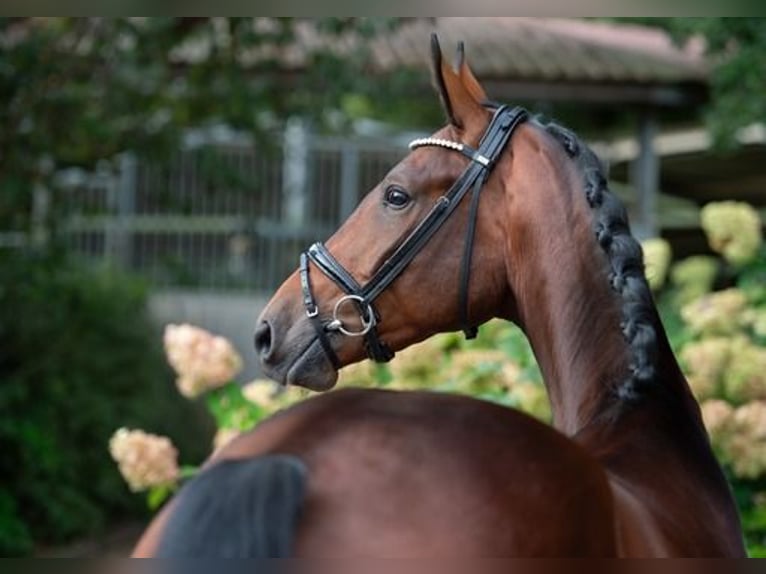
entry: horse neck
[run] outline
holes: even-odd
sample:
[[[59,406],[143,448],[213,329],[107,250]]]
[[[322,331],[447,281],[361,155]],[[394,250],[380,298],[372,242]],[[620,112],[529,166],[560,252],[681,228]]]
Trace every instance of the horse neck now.
[[[509,198],[507,265],[510,285],[515,295],[519,323],[526,333],[536,355],[550,398],[555,426],[565,434],[574,435],[605,420],[614,431],[614,414],[622,412],[623,403],[641,403],[641,395],[654,396],[651,390],[631,379],[636,371],[638,354],[639,378],[648,371],[662,372],[662,394],[676,397],[670,403],[681,406],[681,417],[689,416],[699,427],[699,416],[689,398],[688,388],[666,339],[649,293],[644,294],[644,308],[637,309],[641,319],[638,343],[656,336],[655,345],[648,350],[653,365],[647,365],[647,349],[628,341],[624,333],[626,300],[614,287],[610,278],[615,263],[595,239],[594,227],[600,215],[585,197],[583,168],[565,154],[561,145],[542,131],[530,127],[523,131],[514,146],[513,175],[508,174],[506,194]],[[647,398],[645,416],[659,415]],[[523,166],[547,164],[544,169],[528,170]],[[634,240],[628,236],[619,239],[624,242]]]
[[[506,265],[510,287],[515,295],[517,320],[526,333],[537,357],[550,398],[555,426],[574,440],[599,461],[611,477],[660,515],[672,505],[680,515],[705,516],[714,531],[730,533],[732,548],[741,548],[737,512],[724,476],[710,448],[697,405],[669,344],[639,265],[640,282],[628,281],[628,289],[615,289],[610,273],[625,262],[595,239],[594,225],[605,220],[586,196],[582,161],[575,163],[563,153],[562,147],[545,133],[528,127],[514,141],[513,160],[506,162],[507,234]],[[630,252],[631,238],[616,238],[621,251]],[[705,510],[700,511],[700,501],[704,500]]]

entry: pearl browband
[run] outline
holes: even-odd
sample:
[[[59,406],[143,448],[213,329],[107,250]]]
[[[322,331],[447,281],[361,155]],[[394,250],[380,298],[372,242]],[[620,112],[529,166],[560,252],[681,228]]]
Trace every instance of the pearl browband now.
[[[410,142],[408,147],[412,150],[418,147],[427,146],[439,146],[449,148],[458,151],[462,151],[464,148],[464,144],[440,138],[427,137],[425,138],[418,138]]]
[[[409,144],[409,149],[413,150],[419,147],[432,146],[442,147],[460,152],[470,159],[486,167],[490,164],[490,159],[481,154],[469,146],[462,143],[440,138],[427,137],[414,139]]]

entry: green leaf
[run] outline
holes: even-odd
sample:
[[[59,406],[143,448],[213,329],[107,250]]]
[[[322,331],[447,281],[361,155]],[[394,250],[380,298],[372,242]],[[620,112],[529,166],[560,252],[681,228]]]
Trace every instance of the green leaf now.
[[[217,424],[218,428],[233,429],[241,431],[248,430],[257,424],[266,414],[263,409],[249,401],[245,398],[239,384],[232,382],[209,393],[206,398],[206,403],[210,412]]]
[[[147,494],[147,507],[153,512],[159,509],[163,504],[173,493],[175,489],[174,486],[166,485],[152,487]]]
[[[200,467],[192,465],[184,465],[180,467],[179,475],[182,480],[188,480],[195,477],[200,471]]]

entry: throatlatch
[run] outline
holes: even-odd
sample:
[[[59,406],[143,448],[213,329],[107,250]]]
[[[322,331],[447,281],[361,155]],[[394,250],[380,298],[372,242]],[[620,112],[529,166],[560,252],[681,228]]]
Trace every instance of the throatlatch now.
[[[300,273],[304,305],[324,351],[337,370],[340,363],[332,347],[328,333],[337,333],[352,337],[364,337],[368,356],[376,362],[388,362],[395,355],[379,337],[376,327],[381,320],[374,306],[375,299],[398,277],[449,217],[468,193],[472,193],[465,244],[459,279],[459,304],[461,316],[461,327],[468,338],[475,338],[477,327],[470,322],[468,303],[471,261],[477,220],[480,191],[516,128],[528,118],[528,112],[520,107],[499,106],[496,111],[476,150],[462,143],[439,138],[420,138],[409,143],[410,150],[430,145],[460,152],[472,161],[447,192],[439,198],[426,216],[399,245],[365,285],[360,285],[354,278],[333,256],[321,241],[313,244],[300,258]],[[334,305],[332,321],[321,320],[318,306],[314,297],[309,276],[309,260],[345,293]],[[357,331],[347,329],[339,317],[340,309],[349,304],[356,306],[361,320],[361,328]]]

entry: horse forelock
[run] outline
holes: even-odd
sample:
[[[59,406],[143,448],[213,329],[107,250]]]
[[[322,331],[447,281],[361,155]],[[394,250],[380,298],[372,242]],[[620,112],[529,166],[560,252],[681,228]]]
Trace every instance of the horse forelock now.
[[[609,190],[605,166],[594,152],[573,132],[554,123],[536,121],[561,144],[569,157],[579,165],[583,175],[583,190],[593,216],[593,236],[607,260],[610,271],[607,279],[612,290],[618,298],[621,314],[621,329],[630,351],[629,376],[615,388],[618,399],[625,401],[637,400],[645,394],[657,377],[658,338],[655,320],[656,314],[650,288],[645,278],[643,256],[640,244],[631,233],[626,209],[621,200]]]

